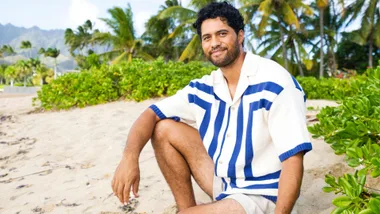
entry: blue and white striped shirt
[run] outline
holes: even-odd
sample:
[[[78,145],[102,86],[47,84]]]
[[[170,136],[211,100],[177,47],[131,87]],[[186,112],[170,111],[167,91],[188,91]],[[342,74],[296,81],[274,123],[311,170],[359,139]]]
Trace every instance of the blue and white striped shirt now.
[[[216,70],[200,79],[191,81],[189,85],[172,96],[161,101],[150,107],[161,119],[170,118],[187,122],[195,122],[208,153],[215,163],[215,175],[221,178],[224,184],[224,191],[215,199],[219,200],[231,194],[238,193],[261,195],[275,202],[277,199],[279,178],[281,171],[281,162],[301,151],[310,151],[312,147],[306,125],[305,108],[305,95],[300,85],[286,70],[275,62],[247,52],[244,62],[236,91],[232,101],[227,83],[220,69]]]

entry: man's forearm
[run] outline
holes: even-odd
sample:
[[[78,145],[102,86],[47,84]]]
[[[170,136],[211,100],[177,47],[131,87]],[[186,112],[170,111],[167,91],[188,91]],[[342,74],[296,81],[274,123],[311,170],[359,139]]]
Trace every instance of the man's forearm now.
[[[159,119],[153,111],[149,108],[143,112],[135,122],[130,130],[124,152],[124,157],[126,157],[130,159],[134,159],[138,160],[139,155],[144,147],[151,137],[154,130],[156,124],[159,120]]]
[[[283,163],[283,168],[280,176],[279,185],[279,189],[278,198],[275,211],[275,214],[289,214],[292,210],[295,203],[299,195],[302,182],[303,174],[303,152],[287,159]]]

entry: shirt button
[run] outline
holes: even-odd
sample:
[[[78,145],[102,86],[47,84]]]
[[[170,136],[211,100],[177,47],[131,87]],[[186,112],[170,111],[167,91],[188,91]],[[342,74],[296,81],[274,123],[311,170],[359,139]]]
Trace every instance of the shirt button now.
[[[223,161],[219,160],[218,162],[219,164],[223,164]]]
[[[231,136],[231,134],[229,132],[227,135],[227,138],[230,138]]]

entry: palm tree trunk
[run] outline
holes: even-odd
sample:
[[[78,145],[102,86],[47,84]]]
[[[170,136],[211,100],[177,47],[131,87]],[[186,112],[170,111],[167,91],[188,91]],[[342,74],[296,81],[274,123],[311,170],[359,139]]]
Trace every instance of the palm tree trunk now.
[[[24,87],[26,87],[26,74],[24,77]]]
[[[12,84],[9,86],[13,87],[14,85],[14,79],[11,79],[10,83]]]
[[[372,68],[373,66],[373,60],[372,56],[373,48],[373,36],[371,35],[373,35],[371,32],[369,43],[369,67]]]
[[[281,40],[282,46],[282,52],[285,68],[287,71],[288,69],[288,65],[286,53],[286,49],[284,39],[284,34],[281,24],[280,27]]]
[[[57,77],[57,63],[55,58],[54,65],[54,79],[58,78]]]
[[[302,76],[303,78],[304,74],[301,63],[300,62],[297,51],[296,50],[295,55],[296,59],[300,75],[301,76]],[[298,50],[298,45],[297,48]]]
[[[43,84],[43,78],[41,76],[40,81],[40,85],[42,88]]]
[[[337,69],[336,57],[335,56],[334,50],[330,45],[330,50],[332,57],[333,64],[332,67],[333,72],[335,72]]]
[[[320,9],[320,15],[319,13],[320,19],[320,39],[321,37],[320,46],[320,70],[319,75],[321,79],[324,75],[323,68],[324,61],[323,63],[323,40],[324,36],[323,29],[323,9]]]

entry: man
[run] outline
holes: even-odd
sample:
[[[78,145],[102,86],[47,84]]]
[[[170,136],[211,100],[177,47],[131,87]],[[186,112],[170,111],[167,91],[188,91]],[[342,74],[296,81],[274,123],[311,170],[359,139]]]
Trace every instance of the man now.
[[[172,96],[161,101],[147,109],[136,121],[130,131],[123,157],[115,173],[112,185],[113,191],[123,204],[128,202],[130,189],[137,196],[140,175],[138,164],[139,153],[150,138],[161,170],[172,191],[180,213],[290,213],[299,195],[303,174],[303,154],[312,149],[306,126],[304,96],[302,89],[294,78],[277,63],[250,53],[245,53],[243,49],[244,35],[244,27],[242,15],[232,5],[225,3],[211,3],[199,12],[195,27],[201,40],[204,53],[209,60],[220,69],[200,79],[191,81],[189,85]],[[208,195],[214,199],[213,203],[196,206],[191,180],[191,176]],[[179,121],[196,121],[197,130]]]

